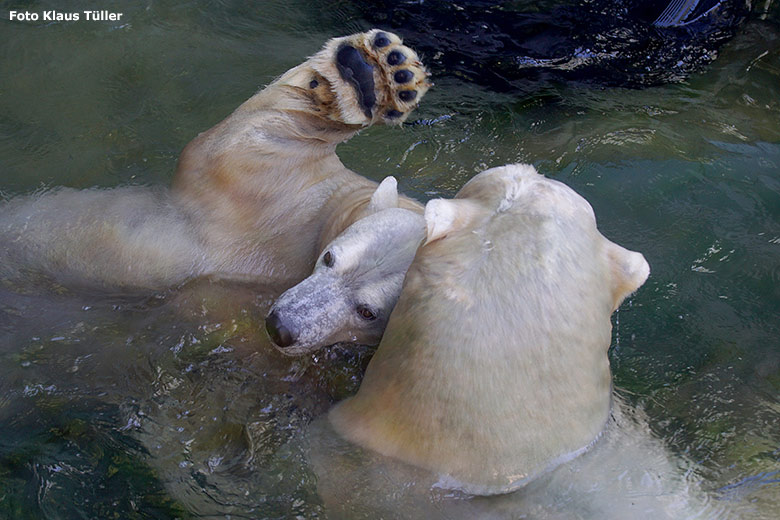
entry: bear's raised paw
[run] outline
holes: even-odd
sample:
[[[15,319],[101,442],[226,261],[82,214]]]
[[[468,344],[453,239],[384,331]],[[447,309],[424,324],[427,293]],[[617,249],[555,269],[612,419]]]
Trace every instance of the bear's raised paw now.
[[[392,33],[375,29],[367,32],[330,40],[323,49],[302,65],[312,67],[311,76],[308,83],[301,86],[309,89],[317,109],[325,113],[329,118],[351,125],[367,126],[376,123],[399,124],[405,120],[431,85],[428,79],[429,74],[413,50],[403,45],[400,38]]]

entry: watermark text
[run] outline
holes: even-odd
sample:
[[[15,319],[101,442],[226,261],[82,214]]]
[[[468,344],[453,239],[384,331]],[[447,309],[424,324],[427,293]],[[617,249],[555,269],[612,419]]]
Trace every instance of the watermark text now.
[[[78,21],[122,21],[123,13],[104,10],[92,10],[76,12],[67,12],[52,10],[46,10],[41,12],[21,11],[12,11],[9,12],[9,20],[13,21],[32,22],[62,22],[69,21],[73,22]]]

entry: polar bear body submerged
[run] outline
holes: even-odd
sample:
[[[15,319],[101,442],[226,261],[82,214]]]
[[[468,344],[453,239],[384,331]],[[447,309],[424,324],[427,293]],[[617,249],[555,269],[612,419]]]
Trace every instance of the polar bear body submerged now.
[[[650,272],[644,257],[614,244],[599,234],[591,205],[566,186],[540,176],[530,166],[509,166],[488,170],[470,180],[453,200],[433,200],[426,205],[427,242],[418,252],[404,283],[402,294],[357,395],[338,405],[328,416],[335,429],[347,439],[378,452],[441,475],[446,485],[479,495],[509,492],[587,448],[601,433],[610,411],[611,381],[607,352],[611,338],[610,316],[624,298],[642,284]]]

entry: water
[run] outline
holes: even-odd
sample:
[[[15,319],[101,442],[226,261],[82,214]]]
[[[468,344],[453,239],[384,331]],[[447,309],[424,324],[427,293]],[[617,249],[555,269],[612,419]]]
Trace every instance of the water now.
[[[714,502],[736,509],[743,518],[776,518],[780,509],[780,98],[780,13],[774,4],[766,20],[752,19],[707,69],[683,83],[636,90],[551,82],[530,83],[520,92],[497,92],[441,71],[418,112],[403,129],[371,128],[339,149],[345,164],[375,180],[395,174],[403,191],[422,200],[454,194],[467,179],[484,168],[519,161],[533,163],[542,173],[567,183],[591,201],[605,236],[626,247],[643,252],[652,267],[651,279],[616,313],[611,360],[617,394],[669,451],[691,461],[691,471]],[[167,518],[200,516],[266,518],[322,517],[325,512],[306,453],[309,424],[332,404],[355,391],[371,352],[335,347],[299,361],[280,357],[269,345],[259,325],[278,289],[204,280],[154,295],[110,295],[56,288],[46,296],[0,289],[0,518]],[[369,27],[350,7],[315,8],[302,1],[268,2],[253,8],[238,2],[169,4],[151,1],[120,4],[121,23],[11,24],[3,6],[0,51],[0,190],[8,196],[60,185],[78,187],[169,183],[180,148],[199,132],[216,123],[260,87],[317,50],[325,39]],[[76,2],[36,2],[29,10],[84,8]]]

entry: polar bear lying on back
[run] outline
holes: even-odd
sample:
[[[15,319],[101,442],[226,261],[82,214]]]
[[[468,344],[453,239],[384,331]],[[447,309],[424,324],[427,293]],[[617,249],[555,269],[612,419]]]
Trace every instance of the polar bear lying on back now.
[[[181,153],[172,190],[137,187],[83,190],[55,189],[29,197],[19,197],[0,203],[0,282],[15,284],[34,278],[54,279],[58,284],[127,289],[164,289],[193,277],[206,275],[276,282],[288,287],[308,276],[322,247],[359,219],[391,206],[422,214],[421,204],[395,193],[395,186],[369,204],[378,184],[346,169],[335,153],[336,146],[372,124],[398,125],[405,120],[429,88],[427,73],[414,52],[392,33],[374,30],[328,41],[322,50],[246,101],[225,120],[193,139]]]
[[[140,187],[82,190],[62,188],[0,202],[0,285],[26,290],[30,284],[72,287],[102,287],[114,290],[162,290],[199,276],[239,279],[285,289],[307,277],[324,247],[356,223],[369,243],[381,228],[385,240],[374,251],[376,258],[384,258],[384,279],[364,281],[358,276],[342,295],[350,309],[319,338],[377,344],[399,292],[403,276],[425,232],[421,204],[397,193],[395,179],[388,179],[380,185],[345,168],[335,153],[336,146],[372,124],[398,125],[405,120],[429,88],[427,73],[414,52],[392,33],[374,30],[328,41],[320,52],[285,74],[240,106],[233,114],[189,143],[181,154],[172,189]],[[301,341],[285,350],[289,354],[302,354],[323,344]],[[277,344],[294,338],[280,324],[276,336]]]
[[[612,243],[599,233],[591,206],[567,186],[537,174],[532,166],[513,165],[488,170],[471,179],[453,200],[434,199],[426,205],[427,242],[418,251],[405,280],[402,293],[357,395],[336,406],[328,415],[333,427],[345,438],[364,447],[443,476],[450,486],[475,494],[505,493],[588,448],[603,429],[610,411],[611,379],[607,352],[611,339],[611,313],[646,280],[650,270],[643,256]]]

